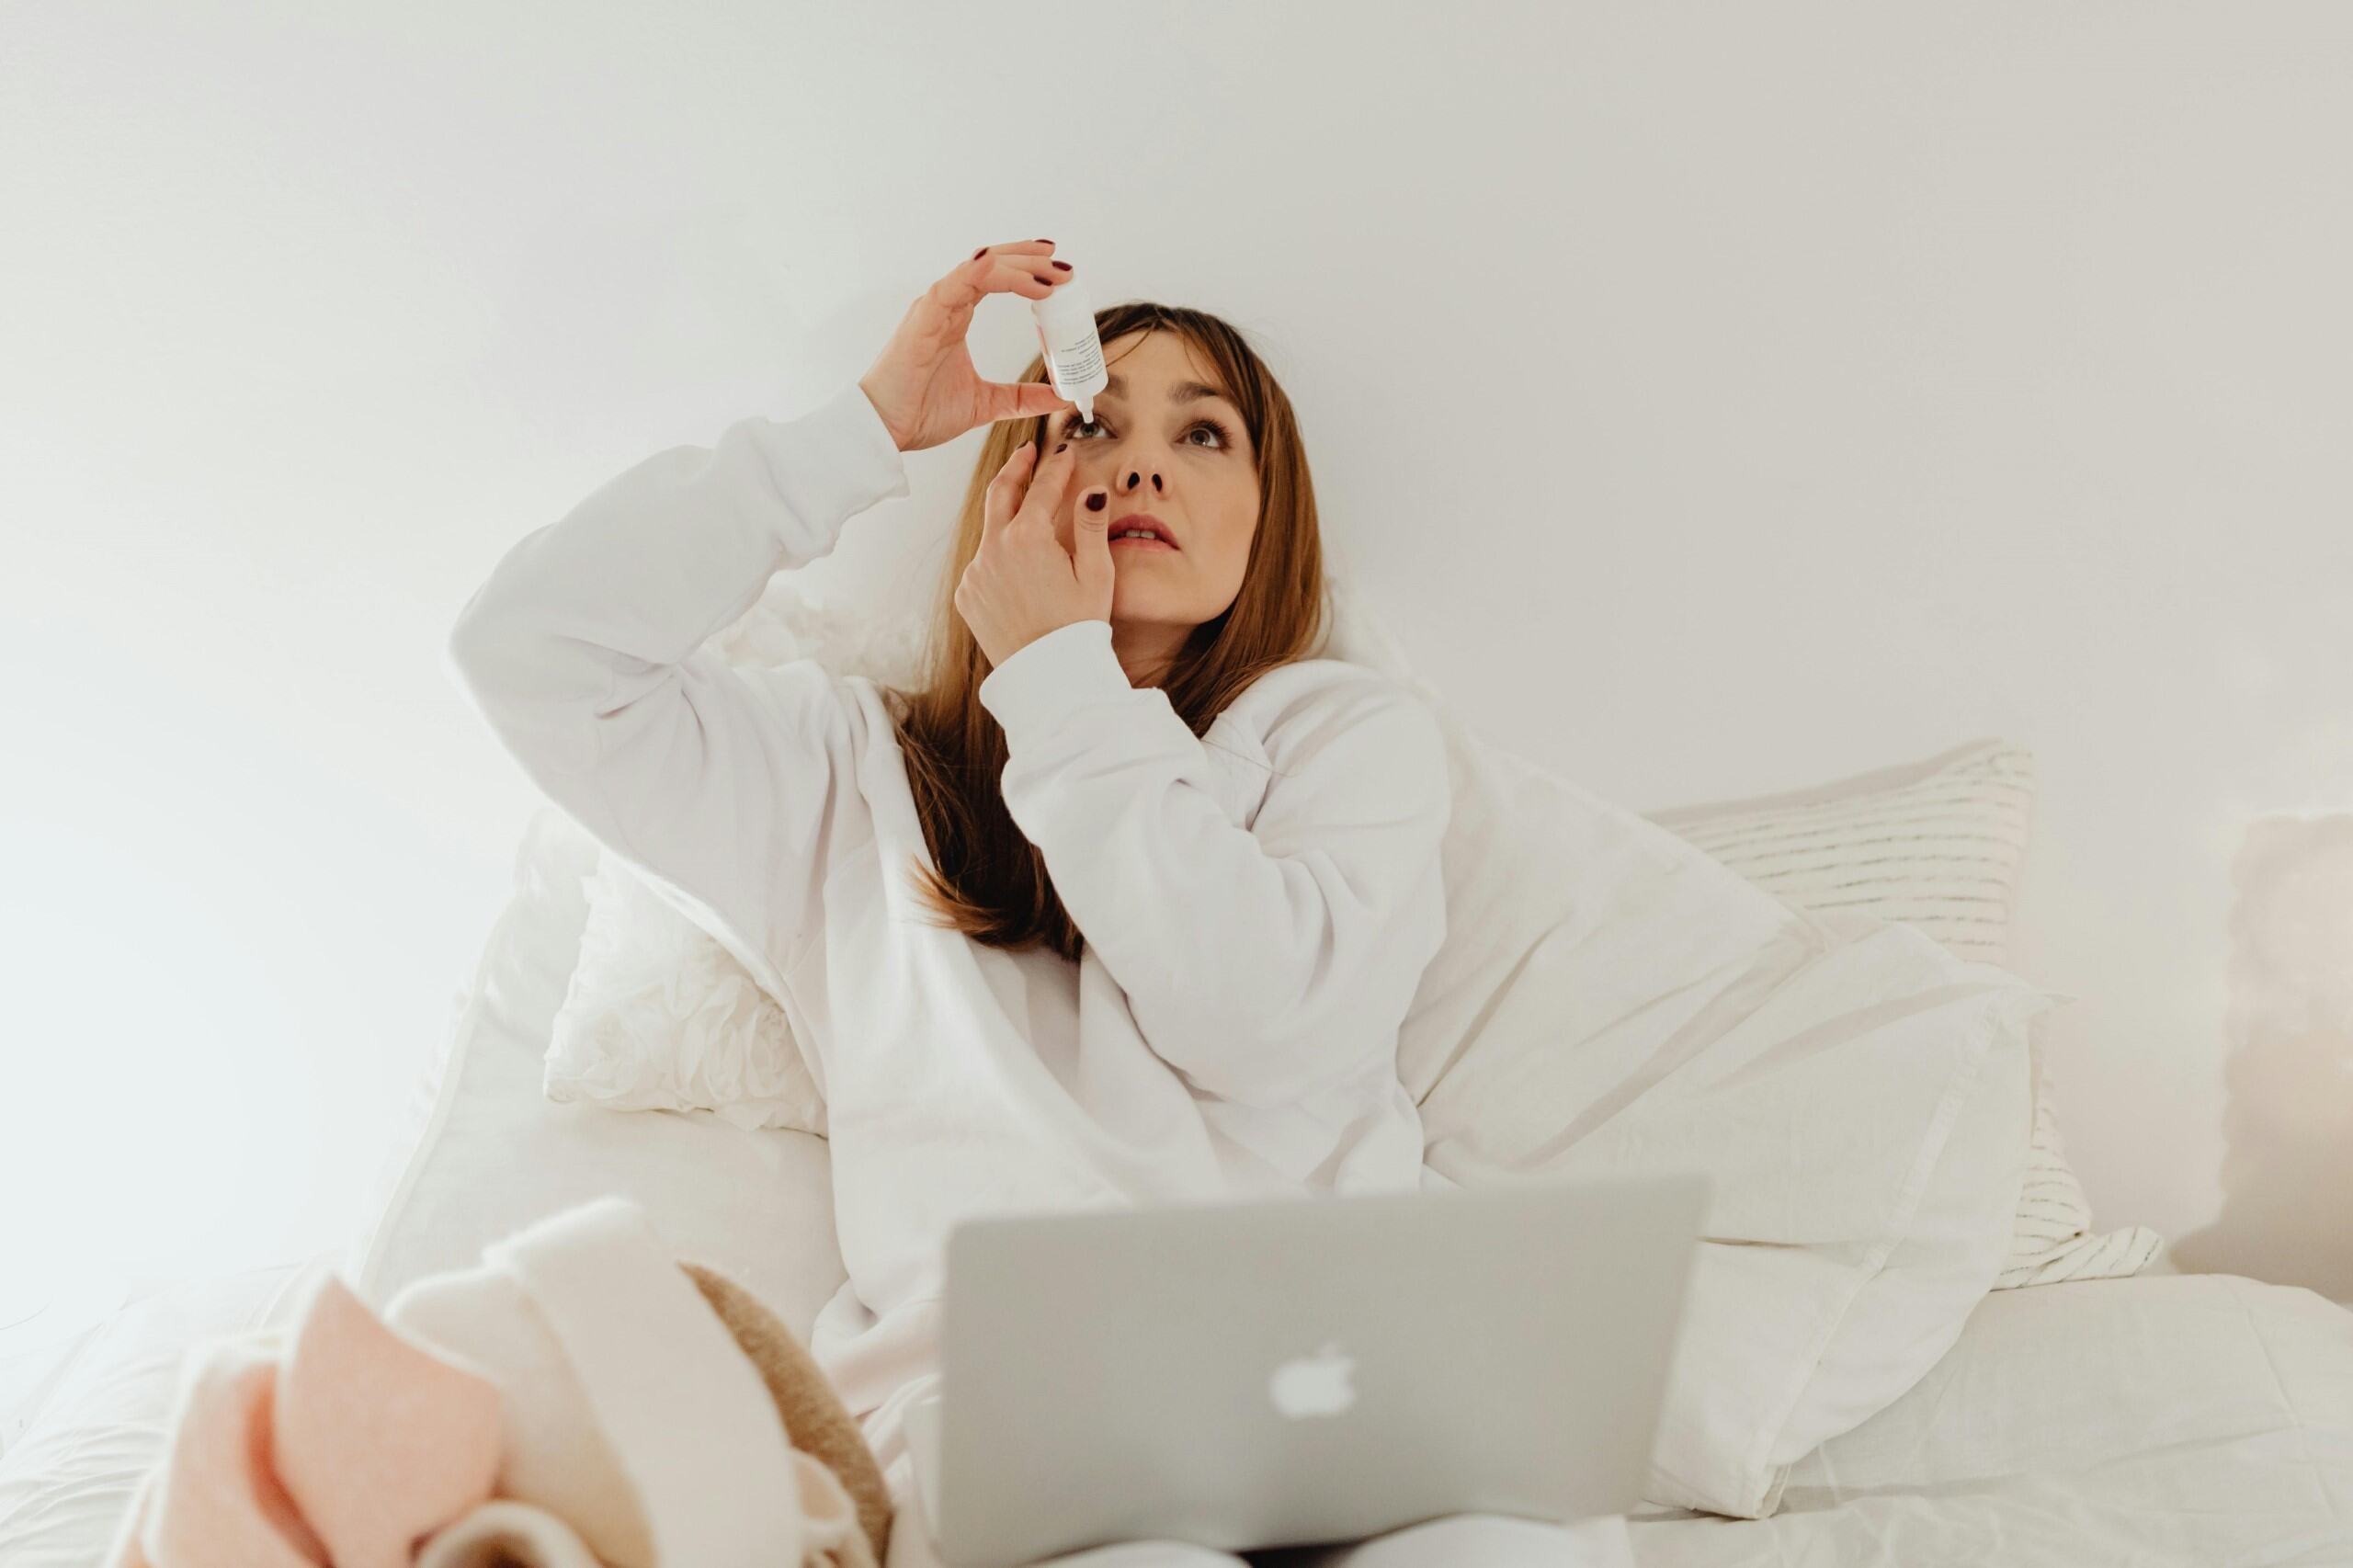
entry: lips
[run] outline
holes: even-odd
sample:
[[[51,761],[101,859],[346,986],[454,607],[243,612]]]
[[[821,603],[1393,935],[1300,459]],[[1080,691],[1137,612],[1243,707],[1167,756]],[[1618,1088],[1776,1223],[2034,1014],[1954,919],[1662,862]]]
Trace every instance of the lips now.
[[[1123,529],[1141,527],[1152,528],[1159,537],[1162,548],[1179,549],[1172,530],[1156,516],[1145,512],[1135,512],[1113,518],[1106,528],[1113,544],[1122,542],[1117,537]],[[1131,545],[1145,543],[1141,540],[1127,540]]]

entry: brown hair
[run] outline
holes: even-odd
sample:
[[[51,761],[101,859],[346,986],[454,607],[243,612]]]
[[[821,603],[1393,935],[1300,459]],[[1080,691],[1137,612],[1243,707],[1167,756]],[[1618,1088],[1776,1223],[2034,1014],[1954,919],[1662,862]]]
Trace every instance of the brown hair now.
[[[1024,835],[1003,802],[999,780],[1009,754],[1002,728],[977,699],[977,687],[993,667],[953,603],[954,593],[981,540],[987,485],[1023,440],[1036,438],[1044,451],[1049,417],[1001,421],[989,429],[963,500],[933,617],[921,684],[915,690],[879,687],[896,720],[907,778],[935,868],[912,860],[918,901],[950,926],[988,946],[1019,950],[1043,940],[1074,961],[1084,940],[1052,888],[1041,852]],[[1128,301],[1096,312],[1098,336],[1107,347],[1132,334],[1166,330],[1179,334],[1213,366],[1242,415],[1258,467],[1261,511],[1243,580],[1228,609],[1196,628],[1155,684],[1198,738],[1230,702],[1268,669],[1306,656],[1319,644],[1325,624],[1323,559],[1312,482],[1290,402],[1265,364],[1234,327],[1201,311]],[[1043,358],[1034,357],[1018,381],[1045,381]]]

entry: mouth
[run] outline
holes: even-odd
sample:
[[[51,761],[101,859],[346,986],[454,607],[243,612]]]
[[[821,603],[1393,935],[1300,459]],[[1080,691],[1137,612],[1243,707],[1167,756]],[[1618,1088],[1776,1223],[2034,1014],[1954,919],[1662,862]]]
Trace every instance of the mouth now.
[[[1163,521],[1150,513],[1135,512],[1113,518],[1106,528],[1112,546],[1144,547],[1173,551],[1178,549],[1172,532]],[[1131,534],[1122,539],[1123,532],[1131,529],[1148,529],[1155,537],[1150,540]]]
[[[1112,550],[1126,549],[1132,551],[1153,552],[1176,552],[1176,547],[1163,540],[1137,536],[1113,538],[1109,542]]]

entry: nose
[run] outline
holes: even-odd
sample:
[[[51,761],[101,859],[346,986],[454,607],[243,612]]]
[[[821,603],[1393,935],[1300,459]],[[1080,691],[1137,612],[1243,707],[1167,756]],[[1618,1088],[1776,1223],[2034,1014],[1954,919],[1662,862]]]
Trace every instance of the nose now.
[[[1165,494],[1165,475],[1157,463],[1148,459],[1141,459],[1122,453],[1114,475],[1113,489],[1116,495],[1125,497],[1141,491],[1148,484],[1152,494],[1156,497]]]

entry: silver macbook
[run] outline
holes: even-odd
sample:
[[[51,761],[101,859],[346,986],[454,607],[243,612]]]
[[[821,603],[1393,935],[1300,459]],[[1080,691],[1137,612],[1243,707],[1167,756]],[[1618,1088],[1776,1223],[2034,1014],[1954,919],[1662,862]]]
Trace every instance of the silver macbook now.
[[[1570,1522],[1638,1507],[1710,1185],[1694,1175],[978,1218],[959,1223],[947,1240],[940,1397],[908,1416],[919,1492],[942,1557],[953,1568],[1004,1568],[1111,1541],[1164,1537],[1235,1551],[1358,1539],[1443,1514],[1478,1510]]]

